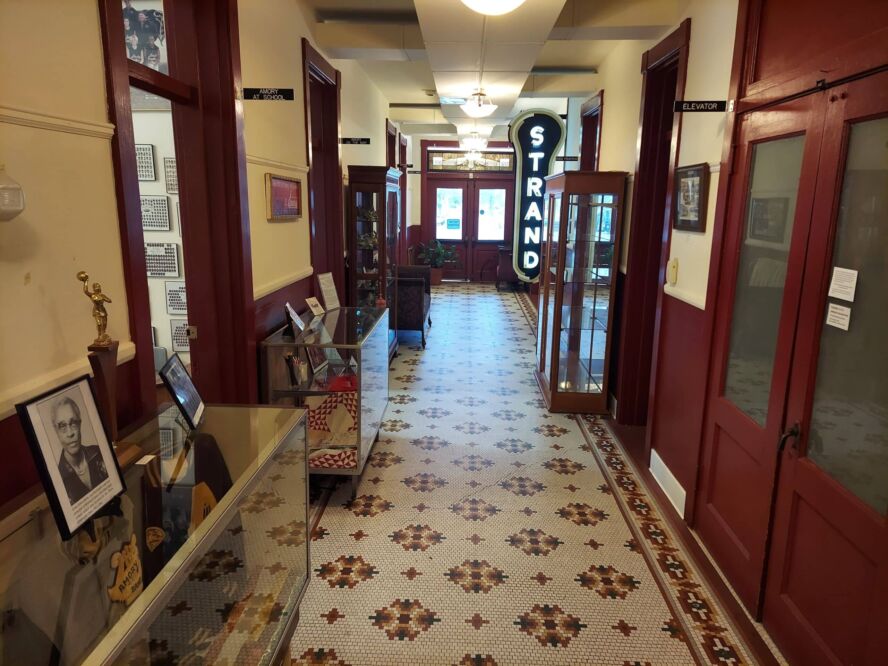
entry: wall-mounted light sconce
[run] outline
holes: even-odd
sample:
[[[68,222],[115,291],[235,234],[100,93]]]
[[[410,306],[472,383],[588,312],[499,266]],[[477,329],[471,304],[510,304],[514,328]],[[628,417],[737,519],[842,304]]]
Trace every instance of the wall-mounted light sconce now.
[[[0,164],[0,221],[6,221],[11,220],[24,211],[25,207],[24,193],[20,184],[7,175],[4,164]]]

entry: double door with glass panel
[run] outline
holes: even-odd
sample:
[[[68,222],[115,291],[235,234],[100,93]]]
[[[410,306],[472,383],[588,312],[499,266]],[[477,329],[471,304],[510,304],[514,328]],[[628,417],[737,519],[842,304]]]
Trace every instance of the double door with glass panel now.
[[[476,173],[474,178],[462,177],[430,178],[430,217],[433,223],[434,234],[433,238],[452,248],[456,255],[456,260],[444,265],[443,278],[495,282],[500,246],[511,246],[513,230],[514,190],[514,177],[478,177]]]
[[[748,607],[763,620],[792,664],[885,664],[884,636],[888,633],[888,318],[888,75],[884,72],[745,115],[741,127],[731,177],[724,259],[721,269],[702,470],[695,514],[695,527]]]

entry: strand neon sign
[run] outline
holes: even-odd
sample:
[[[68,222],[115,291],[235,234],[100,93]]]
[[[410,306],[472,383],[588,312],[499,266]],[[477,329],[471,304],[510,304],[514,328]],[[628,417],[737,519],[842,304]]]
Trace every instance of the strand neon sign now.
[[[534,282],[538,280],[541,267],[541,247],[545,214],[545,177],[550,174],[558,153],[564,141],[565,129],[560,116],[548,110],[530,110],[521,114],[510,123],[509,137],[516,154],[516,197],[513,246],[513,266],[518,277],[524,282]]]

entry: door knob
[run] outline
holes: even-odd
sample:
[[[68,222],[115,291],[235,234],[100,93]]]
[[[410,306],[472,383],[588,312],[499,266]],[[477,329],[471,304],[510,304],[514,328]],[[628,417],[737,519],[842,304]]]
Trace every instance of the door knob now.
[[[791,450],[792,454],[794,455],[798,453],[798,443],[801,433],[800,425],[797,421],[787,430],[783,432],[780,438],[778,446],[778,455],[782,453],[788,441],[792,439]]]

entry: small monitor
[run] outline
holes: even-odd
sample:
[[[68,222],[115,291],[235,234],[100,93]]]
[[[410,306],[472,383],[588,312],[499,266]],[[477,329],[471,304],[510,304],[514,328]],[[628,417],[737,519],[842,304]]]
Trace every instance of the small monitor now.
[[[174,354],[160,370],[159,375],[172,396],[180,411],[192,429],[196,429],[200,425],[204,411],[204,404],[192,380],[178,354]]]

